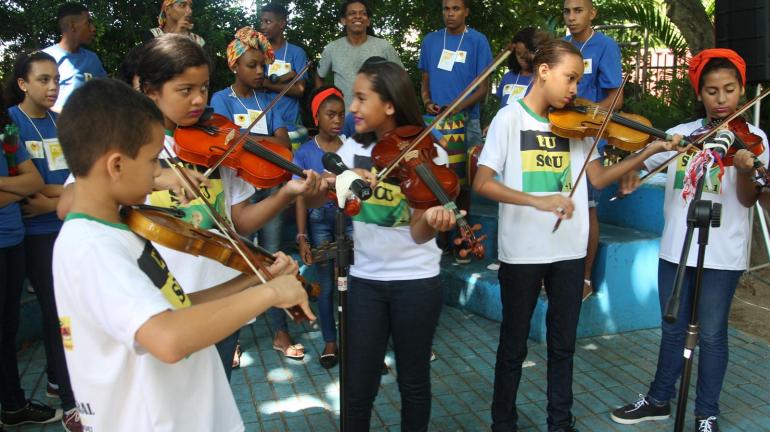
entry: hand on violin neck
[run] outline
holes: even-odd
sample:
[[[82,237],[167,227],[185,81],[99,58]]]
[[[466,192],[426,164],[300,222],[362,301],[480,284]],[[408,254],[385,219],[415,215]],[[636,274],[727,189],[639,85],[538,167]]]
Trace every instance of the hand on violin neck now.
[[[282,189],[293,197],[301,196],[312,196],[324,193],[328,188],[328,182],[322,178],[319,174],[312,170],[303,170],[307,178],[301,179],[294,179],[289,181]]]
[[[442,206],[435,206],[426,210],[423,216],[423,220],[433,229],[437,231],[443,232],[451,230],[456,224],[456,219],[454,213],[448,209]],[[465,211],[461,209],[461,214],[465,216]]]
[[[258,289],[270,289],[273,293],[273,306],[280,308],[289,308],[295,306],[300,306],[303,311],[310,321],[315,321],[316,317],[313,313],[308,302],[308,296],[300,281],[295,276],[285,275],[280,275],[256,288]]]
[[[679,146],[683,138],[681,134],[675,134],[670,141],[657,140],[649,144],[647,147],[651,149],[655,153],[671,151],[677,151],[681,153],[688,149],[689,146]]]
[[[740,173],[745,174],[752,174],[755,168],[754,167],[756,156],[748,150],[744,149],[739,149],[735,154],[733,160],[733,165]]]
[[[572,199],[561,194],[551,194],[553,195],[537,196],[533,196],[533,201],[532,206],[540,210],[551,212],[553,213],[561,219],[570,219],[574,211],[574,204]]]
[[[161,168],[161,175],[155,178],[154,185],[154,190],[169,190],[182,204],[186,204],[197,196],[195,191],[190,191],[172,168]],[[179,167],[188,177],[192,180],[196,187],[200,188],[201,186],[210,187],[211,185],[210,180],[201,173],[195,170]]]
[[[431,101],[425,104],[425,108],[427,113],[433,115],[438,115],[441,109],[441,107],[437,104]]]
[[[284,275],[288,275],[293,276],[298,274],[299,268],[298,263],[291,257],[280,251],[274,253],[275,260],[267,269],[273,276]]]

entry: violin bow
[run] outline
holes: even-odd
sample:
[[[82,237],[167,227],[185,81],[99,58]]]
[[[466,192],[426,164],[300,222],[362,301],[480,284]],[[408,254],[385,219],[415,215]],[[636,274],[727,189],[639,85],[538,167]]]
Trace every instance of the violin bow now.
[[[250,256],[243,244],[243,241],[232,226],[220,215],[187,174],[182,167],[173,162],[176,158],[164,143],[163,148],[170,159],[169,167],[191,192],[204,203],[206,211],[221,231],[224,237],[233,245],[234,249],[238,252],[261,282],[264,283],[273,277],[267,269]]]
[[[506,48],[494,59],[490,65],[467,86],[447,108],[436,116],[431,124],[424,128],[422,132],[408,145],[403,149],[399,155],[389,166],[385,168],[376,175],[376,181],[373,188],[390,174],[416,145],[432,132],[439,123],[444,121],[459,105],[464,99],[474,91],[476,87],[492,73],[512,52],[510,48]]]
[[[580,182],[586,170],[587,166],[591,161],[591,157],[599,142],[602,138],[607,127],[611,121],[612,115],[611,115],[614,111],[625,86],[631,74],[626,74],[620,86],[614,96],[608,109],[604,119],[599,129],[592,145],[589,151],[586,155],[585,160],[568,196],[571,199],[577,189]],[[553,227],[552,233],[555,233],[559,228],[563,219],[559,217]]]
[[[277,103],[302,77],[307,71],[313,62],[308,61],[304,66],[284,88],[280,93],[276,95],[260,114],[245,129],[240,135],[235,138],[235,142],[212,164],[212,166],[205,171],[204,176],[207,178],[217,169],[226,158],[242,144],[245,142],[251,130]]]
[[[722,128],[722,125],[728,125],[729,122],[741,115],[750,108],[769,94],[770,94],[770,86],[760,94],[753,98],[732,114],[721,121],[719,126],[713,128],[693,142],[688,144],[695,146],[699,145],[707,139],[713,136],[716,132]],[[640,178],[639,186],[645,183],[654,175],[660,172],[668,166],[673,161],[679,157],[679,153],[677,153]],[[624,198],[628,195],[627,194],[623,194],[619,192],[609,200],[614,201]]]

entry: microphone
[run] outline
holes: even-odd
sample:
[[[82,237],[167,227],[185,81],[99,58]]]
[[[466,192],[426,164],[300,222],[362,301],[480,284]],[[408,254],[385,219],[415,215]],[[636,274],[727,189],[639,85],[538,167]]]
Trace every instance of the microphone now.
[[[341,175],[345,172],[350,170],[344,163],[338,154],[330,152],[326,152],[322,158],[322,162],[325,169],[336,175]],[[359,177],[352,181],[349,188],[355,196],[362,200],[366,200],[370,198],[372,194],[372,190],[368,183]]]

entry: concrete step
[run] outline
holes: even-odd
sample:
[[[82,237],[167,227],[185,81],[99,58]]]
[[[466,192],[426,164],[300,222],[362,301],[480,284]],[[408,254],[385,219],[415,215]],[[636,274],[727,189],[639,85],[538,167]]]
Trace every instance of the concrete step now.
[[[602,224],[601,229],[601,241],[593,277],[598,293],[583,304],[577,337],[595,336],[656,327],[661,323],[657,295],[657,270],[659,238],[656,234],[607,224]],[[442,264],[441,278],[445,289],[445,299],[448,304],[462,308],[479,315],[498,321],[502,319],[499,284],[496,271],[486,269],[492,260],[478,261],[460,266],[447,257]],[[545,320],[547,309],[547,299],[543,293],[533,313],[530,338],[544,342],[546,333]]]

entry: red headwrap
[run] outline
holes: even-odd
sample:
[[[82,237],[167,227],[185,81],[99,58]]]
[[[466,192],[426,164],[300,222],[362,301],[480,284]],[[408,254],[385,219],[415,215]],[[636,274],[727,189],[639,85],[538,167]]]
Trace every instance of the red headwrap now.
[[[344,99],[343,95],[340,90],[334,87],[331,87],[327,89],[320,92],[314,96],[311,102],[311,113],[312,113],[315,125],[317,126],[319,125],[318,116],[318,111],[320,107],[326,99],[333,95],[337,95],[340,99]]]
[[[689,69],[688,73],[691,84],[697,94],[700,94],[700,80],[703,69],[710,60],[716,58],[723,58],[729,61],[737,67],[741,77],[741,83],[744,87],[746,83],[746,65],[744,59],[734,51],[730,49],[718,48],[713,49],[708,49],[704,50],[692,57],[689,63]]]

